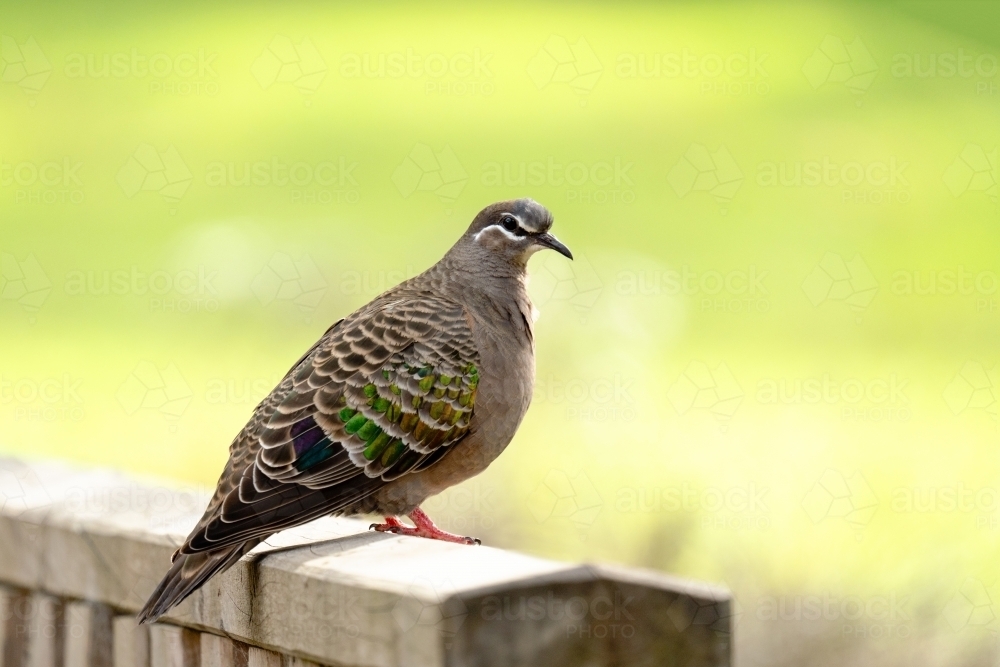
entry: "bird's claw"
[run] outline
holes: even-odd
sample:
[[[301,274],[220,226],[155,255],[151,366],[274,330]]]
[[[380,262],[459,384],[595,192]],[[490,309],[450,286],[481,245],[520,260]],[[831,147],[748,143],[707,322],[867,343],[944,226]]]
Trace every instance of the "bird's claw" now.
[[[374,530],[378,532],[388,532],[398,535],[405,535],[469,545],[482,545],[481,540],[477,538],[455,535],[439,529],[428,521],[423,520],[425,516],[421,513],[420,518],[414,527],[406,526],[394,517],[386,517],[385,523],[373,523],[369,526],[369,530]]]
[[[369,530],[374,530],[378,532],[384,532],[399,533],[402,527],[402,526],[397,523],[385,522],[387,523],[373,523],[369,526]]]

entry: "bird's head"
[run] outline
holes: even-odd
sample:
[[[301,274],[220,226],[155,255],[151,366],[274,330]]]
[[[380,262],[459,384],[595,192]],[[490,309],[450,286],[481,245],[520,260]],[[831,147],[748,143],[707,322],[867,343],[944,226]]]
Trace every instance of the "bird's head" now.
[[[573,260],[572,252],[549,232],[553,223],[552,214],[542,205],[531,199],[526,198],[495,203],[482,210],[473,221],[463,238],[464,242],[473,246],[479,255],[502,260],[523,267],[534,253],[543,249],[552,249]]]

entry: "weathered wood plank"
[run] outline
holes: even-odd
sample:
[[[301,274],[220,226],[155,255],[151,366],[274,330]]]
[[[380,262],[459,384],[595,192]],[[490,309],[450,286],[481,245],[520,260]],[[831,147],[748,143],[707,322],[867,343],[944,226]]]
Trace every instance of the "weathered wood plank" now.
[[[547,664],[682,664],[694,667],[728,665],[731,659],[728,592],[651,572],[561,563],[486,547],[471,547],[371,532],[364,521],[327,518],[273,537],[190,597],[150,630],[148,667],[200,667],[202,662],[228,660],[215,643],[192,630],[203,631],[254,647],[244,659],[277,667],[273,653],[315,663],[375,667]],[[0,460],[0,485],[15,484],[17,501],[0,508],[0,581],[12,586],[107,605],[121,611],[137,612],[168,566],[170,554],[202,513],[204,498],[140,484],[119,474],[97,471],[75,471],[59,465]],[[13,667],[46,667],[62,658],[63,642],[29,641],[27,652],[9,622],[3,655],[10,653]],[[138,643],[115,638],[116,666],[136,654]],[[56,602],[50,624],[60,633],[62,606]]]
[[[24,630],[27,634],[28,645],[26,667],[62,667],[64,656],[65,626],[65,606],[60,599],[41,593],[35,593],[30,598]]]
[[[149,626],[138,626],[134,615],[121,615],[115,617],[113,621],[113,661],[114,667],[150,667],[150,649]]]
[[[200,638],[201,642],[201,667],[247,667],[249,661],[248,656],[249,646],[228,638],[206,633],[202,633]]]
[[[112,622],[112,611],[105,605],[83,602],[72,602],[65,605],[64,656],[64,667],[112,667],[113,653]]]

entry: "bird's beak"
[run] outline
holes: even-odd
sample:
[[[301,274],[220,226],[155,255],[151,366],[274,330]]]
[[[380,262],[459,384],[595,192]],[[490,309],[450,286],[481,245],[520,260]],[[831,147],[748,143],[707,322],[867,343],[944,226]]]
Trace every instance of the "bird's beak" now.
[[[536,237],[536,242],[541,246],[552,249],[563,255],[573,261],[573,255],[569,248],[562,243],[555,237],[551,234],[547,233],[543,233]]]

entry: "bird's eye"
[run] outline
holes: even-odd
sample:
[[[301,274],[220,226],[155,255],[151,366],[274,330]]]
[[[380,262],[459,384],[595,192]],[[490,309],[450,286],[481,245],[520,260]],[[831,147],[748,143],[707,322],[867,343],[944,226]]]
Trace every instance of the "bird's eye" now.
[[[507,215],[502,218],[501,223],[504,229],[511,232],[515,231],[518,227],[517,220],[511,216]]]

